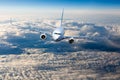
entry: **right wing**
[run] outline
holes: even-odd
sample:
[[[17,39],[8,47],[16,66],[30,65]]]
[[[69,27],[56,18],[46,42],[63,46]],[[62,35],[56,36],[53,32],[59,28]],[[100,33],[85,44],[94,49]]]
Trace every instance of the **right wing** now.
[[[44,24],[54,28],[57,28],[57,26],[51,25],[53,24],[43,23]]]

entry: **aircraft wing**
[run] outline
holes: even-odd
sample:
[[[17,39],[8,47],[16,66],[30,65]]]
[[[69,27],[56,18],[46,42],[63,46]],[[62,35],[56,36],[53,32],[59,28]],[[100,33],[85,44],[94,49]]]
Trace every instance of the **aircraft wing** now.
[[[54,28],[58,28],[57,27],[51,24],[46,23],[42,23],[44,24]]]
[[[98,40],[103,40],[107,38],[105,37],[99,37],[93,36],[95,37],[85,36],[65,36],[64,39],[72,39],[70,38],[75,39],[84,39],[97,41]]]

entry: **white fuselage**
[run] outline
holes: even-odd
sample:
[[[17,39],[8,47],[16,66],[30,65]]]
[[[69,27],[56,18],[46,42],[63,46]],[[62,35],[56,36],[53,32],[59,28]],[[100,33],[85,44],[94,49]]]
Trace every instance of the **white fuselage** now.
[[[53,31],[52,36],[53,40],[58,41],[62,40],[63,38],[64,40],[64,32],[65,34],[64,29],[63,27],[59,27],[57,28]]]

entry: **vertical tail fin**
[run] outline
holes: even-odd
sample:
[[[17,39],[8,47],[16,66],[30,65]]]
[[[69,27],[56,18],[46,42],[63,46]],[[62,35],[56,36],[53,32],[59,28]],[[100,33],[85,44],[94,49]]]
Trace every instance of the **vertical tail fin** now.
[[[63,18],[64,10],[63,8],[61,18],[61,22],[60,26],[62,27]]]

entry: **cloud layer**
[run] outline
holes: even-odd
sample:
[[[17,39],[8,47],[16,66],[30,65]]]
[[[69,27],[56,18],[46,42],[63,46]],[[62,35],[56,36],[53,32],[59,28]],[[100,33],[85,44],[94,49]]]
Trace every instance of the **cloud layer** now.
[[[51,52],[55,53],[60,52],[72,52],[84,50],[87,50],[110,51],[108,52],[113,51],[120,52],[120,41],[119,43],[120,37],[120,30],[119,26],[111,25],[110,27],[109,25],[107,26],[103,24],[104,25],[96,25],[98,24],[84,22],[84,23],[78,20],[65,20],[63,24],[64,28],[65,26],[66,31],[65,35],[74,36],[86,36],[94,38],[97,38],[94,40],[89,40],[79,39],[81,40],[76,39],[74,44],[72,44],[72,45],[68,43],[68,40],[64,40],[59,42],[54,42],[48,34],[47,38],[48,39],[44,41],[39,39],[40,33],[40,31],[45,32],[51,31],[55,29],[45,24],[42,23],[46,22],[58,26],[59,24],[59,20],[42,20],[34,19],[32,20],[17,20],[14,22],[12,22],[12,25],[11,25],[9,20],[5,20],[0,22],[0,41],[1,39],[0,46],[0,53],[3,54],[10,54],[8,53],[14,54],[25,53],[29,52],[32,53]],[[105,37],[102,39],[96,39],[99,37]]]

